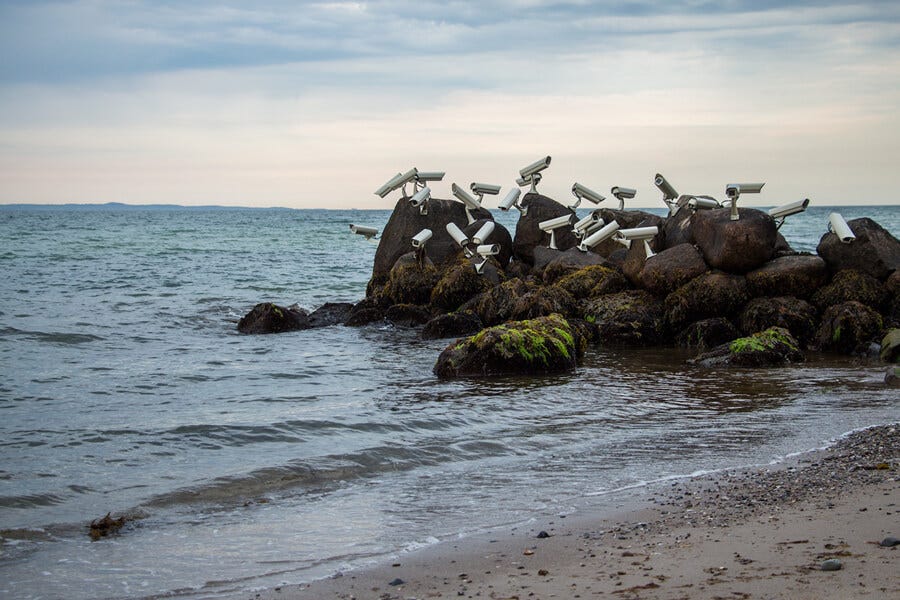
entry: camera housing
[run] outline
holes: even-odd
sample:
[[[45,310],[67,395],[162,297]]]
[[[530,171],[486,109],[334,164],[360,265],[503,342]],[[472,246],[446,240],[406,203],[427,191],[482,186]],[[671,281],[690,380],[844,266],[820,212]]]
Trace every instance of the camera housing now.
[[[429,187],[425,186],[411,197],[409,201],[411,205],[419,208],[420,215],[428,215],[427,206],[428,201],[431,197],[431,191]]]
[[[451,190],[454,196],[462,202],[466,208],[466,215],[468,220],[468,224],[472,224],[475,220],[470,210],[481,208],[481,204],[479,200],[473,197],[462,188],[455,183],[452,183]]]
[[[625,229],[619,229],[614,238],[627,247],[631,248],[631,242],[635,240],[644,242],[645,258],[648,259],[655,255],[649,244],[649,240],[655,237],[659,232],[658,226],[649,226],[645,227],[641,227]]]
[[[596,226],[602,226],[604,223],[598,211],[594,211],[589,214],[575,223],[573,226],[573,232],[577,237],[581,238],[585,236],[587,232]]]
[[[489,244],[485,245],[477,245],[475,253],[482,258],[481,262],[474,264],[476,273],[481,274],[483,273],[484,267],[487,262],[488,257],[499,254],[500,250],[500,244]]]
[[[624,200],[633,198],[636,196],[637,192],[634,188],[627,188],[619,186],[615,186],[611,188],[611,192],[619,201],[619,210],[624,210]]]
[[[366,240],[370,240],[378,235],[378,229],[371,227],[359,225],[351,224],[349,227],[351,232],[355,234],[364,236]]]
[[[430,240],[433,234],[430,229],[426,228],[421,231],[412,238],[412,246],[417,249],[423,248],[428,240]]]
[[[594,204],[598,204],[606,199],[605,197],[580,183],[577,182],[572,185],[571,191],[576,198],[576,202],[568,208],[574,210],[579,206],[582,199],[586,199]]]
[[[765,183],[732,183],[726,185],[725,192],[726,196],[731,199],[731,211],[730,220],[739,220],[739,215],[737,205],[737,201],[742,193],[760,193]]]
[[[796,214],[800,213],[805,211],[809,204],[810,200],[807,198],[802,200],[793,202],[769,209],[769,215],[778,221],[777,228],[778,230],[783,225],[787,217]]]
[[[520,216],[525,216],[527,213],[527,208],[520,205],[518,201],[522,191],[517,187],[513,187],[506,195],[503,200],[499,203],[498,207],[503,211],[507,211],[514,207],[520,212]]]
[[[613,220],[598,230],[583,238],[581,244],[579,244],[578,249],[583,252],[587,252],[588,250],[613,237],[619,229],[619,223]]]
[[[470,185],[470,189],[481,199],[485,194],[490,195],[498,195],[501,190],[501,186],[497,185],[475,182]]]
[[[465,255],[470,258],[473,255],[471,250],[468,248],[470,241],[462,230],[454,223],[451,222],[446,224],[445,228],[448,233],[454,240],[464,251]]]
[[[520,177],[524,180],[528,180],[534,175],[548,168],[551,161],[551,156],[546,156],[524,167],[519,171]]]
[[[837,235],[842,243],[850,243],[857,238],[846,221],[839,213],[834,212],[829,214],[829,227],[830,231]]]
[[[398,173],[374,193],[383,198],[387,196],[392,191],[401,187],[404,187],[404,196],[406,196],[405,185],[410,182],[415,180],[418,172],[418,171],[415,167],[404,173]]]
[[[679,194],[675,189],[666,179],[663,175],[657,173],[654,178],[654,184],[660,191],[663,195],[663,201],[669,209],[669,216],[673,215],[677,210],[678,206],[677,201]]]
[[[493,232],[495,228],[495,224],[494,221],[486,221],[471,238],[471,243],[476,245],[476,246],[484,244],[484,242]]]
[[[573,215],[569,214],[555,218],[546,220],[539,223],[539,227],[542,231],[550,233],[550,242],[548,248],[558,250],[555,238],[555,231],[556,229],[570,225]]]
[[[721,208],[721,205],[714,198],[701,196],[695,196],[688,201],[687,205],[694,213],[698,210],[707,210]]]

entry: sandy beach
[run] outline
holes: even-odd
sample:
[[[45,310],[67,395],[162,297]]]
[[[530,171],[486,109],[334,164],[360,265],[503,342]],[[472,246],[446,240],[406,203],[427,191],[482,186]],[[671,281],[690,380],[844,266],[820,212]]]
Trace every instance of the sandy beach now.
[[[440,598],[524,599],[605,597],[626,599],[865,598],[900,598],[900,546],[892,546],[889,538],[900,538],[900,425],[895,424],[853,433],[825,450],[801,455],[770,467],[722,473],[656,485],[623,494],[615,508],[602,513],[552,517],[521,527],[439,544],[424,550],[399,556],[375,567],[343,573],[306,585],[281,587],[241,597],[259,599],[307,599],[320,598],[398,600]]]

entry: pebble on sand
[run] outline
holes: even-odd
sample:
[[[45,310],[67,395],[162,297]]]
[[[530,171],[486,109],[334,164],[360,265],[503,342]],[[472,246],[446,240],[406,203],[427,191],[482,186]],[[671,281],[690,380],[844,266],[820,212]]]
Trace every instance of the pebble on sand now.
[[[823,571],[837,571],[842,569],[843,565],[841,561],[837,559],[828,559],[821,564],[820,569]]]

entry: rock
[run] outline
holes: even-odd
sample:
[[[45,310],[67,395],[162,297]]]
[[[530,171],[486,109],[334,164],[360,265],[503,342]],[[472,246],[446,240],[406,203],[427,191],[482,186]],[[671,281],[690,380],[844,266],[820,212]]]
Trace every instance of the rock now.
[[[516,302],[521,297],[533,290],[535,286],[526,283],[519,279],[511,279],[487,291],[480,294],[462,306],[459,311],[469,310],[478,316],[486,326],[496,325],[511,320]]]
[[[885,362],[896,363],[900,357],[900,328],[895,328],[889,330],[882,340],[881,343],[880,358]]]
[[[515,320],[531,319],[542,316],[546,316],[556,313],[566,317],[576,316],[576,303],[573,297],[564,289],[554,286],[542,286],[530,290],[516,300],[513,306],[511,318]]]
[[[775,326],[785,328],[805,346],[815,338],[818,324],[816,308],[804,300],[792,297],[776,297],[774,298],[755,298],[748,303],[740,314],[739,320],[740,328],[746,336]]]
[[[500,247],[500,252],[496,255],[493,258],[501,269],[505,269],[509,263],[513,253],[513,242],[512,237],[508,230],[501,224],[495,222],[493,232],[484,241],[485,244],[498,244]],[[490,218],[482,218],[463,228],[465,235],[470,239],[487,221],[493,221],[492,217]]]
[[[539,539],[545,539],[551,537],[547,532],[542,530],[535,536]]]
[[[638,284],[645,289],[658,296],[666,296],[691,280],[705,273],[708,268],[701,254],[692,244],[683,243],[663,250],[645,262],[638,278]]]
[[[599,213],[606,224],[616,220],[621,230],[641,226],[657,226],[663,232],[664,219],[654,214],[637,210],[622,210],[602,208]],[[610,239],[594,247],[591,251],[603,257],[608,258],[621,250],[620,255],[625,256],[624,247],[618,242]],[[663,248],[663,240],[661,235],[658,241],[651,244],[655,252]]]
[[[775,249],[775,256],[778,257],[797,254],[782,235],[779,231],[776,236]]]
[[[606,258],[607,263],[609,266],[617,268],[621,270],[624,265],[628,251],[627,249],[619,245],[619,248],[609,254]]]
[[[879,544],[879,546],[884,547],[894,547],[900,545],[900,539],[892,536],[888,536],[883,539]]]
[[[390,271],[388,280],[383,290],[383,294],[394,304],[427,304],[430,300],[433,288],[440,278],[438,271],[430,260],[420,262],[414,253],[407,253],[399,258]]]
[[[518,278],[524,280],[528,277],[533,267],[529,264],[513,258],[506,268],[506,274],[508,279]]]
[[[596,254],[589,252],[582,252],[576,248],[572,248],[564,252],[559,253],[546,263],[542,270],[543,281],[548,284],[556,283],[559,279],[586,267],[594,265],[602,265],[606,264],[606,260]]]
[[[812,294],[826,283],[828,275],[826,263],[820,257],[811,255],[786,255],[772,260],[746,274],[750,294],[755,297],[764,296],[791,296],[807,300]]]
[[[129,519],[124,516],[115,519],[111,517],[111,513],[108,513],[102,518],[92,520],[89,526],[89,535],[92,540],[96,541],[103,537],[106,537],[119,531]]]
[[[629,290],[623,292],[601,296],[589,301],[584,310],[585,320],[595,326],[601,343],[621,343],[643,345],[652,345],[665,339],[665,310],[662,302],[644,290]]]
[[[900,327],[900,270],[893,273],[887,280],[885,284],[889,297],[885,314],[886,326],[891,327]]]
[[[456,337],[472,334],[480,331],[483,327],[482,321],[473,312],[467,311],[456,311],[458,312],[440,315],[427,322],[421,333],[422,339],[434,339]]]
[[[426,246],[427,257],[436,265],[440,265],[456,257],[459,247],[446,231],[446,223],[453,222],[463,230],[467,227],[468,221],[463,203],[450,200],[433,198],[428,201],[428,215],[421,215],[418,208],[413,207],[407,198],[401,198],[397,203],[381,235],[374,259],[373,272],[373,279],[387,275],[398,259],[412,249],[411,238],[427,227],[433,234]],[[492,214],[484,208],[473,211],[473,216],[477,219],[492,219]]]
[[[681,347],[688,348],[693,348],[703,351],[716,347],[741,337],[740,331],[727,319],[719,317],[701,320],[693,323],[679,333],[676,339],[676,344]]]
[[[361,326],[366,324],[384,319],[386,310],[389,304],[382,296],[369,296],[353,306],[345,322],[346,326]]]
[[[694,240],[691,225],[691,218],[693,213],[688,206],[684,205],[678,209],[676,213],[666,219],[662,230],[665,249],[672,248],[681,244],[693,244]]]
[[[885,383],[888,387],[896,388],[900,388],[900,367],[890,367],[887,371],[884,379]]]
[[[647,262],[653,258],[648,259],[646,250],[643,241],[633,241],[627,251],[621,269],[627,278],[635,285],[640,285],[640,274]],[[648,241],[652,251],[655,252],[661,251],[663,248],[661,235],[658,234]],[[637,227],[649,227],[654,226],[652,221],[642,221]]]
[[[549,248],[545,246],[537,246],[533,248],[533,272],[537,274],[542,272],[549,264],[556,261],[562,257],[564,253],[563,251],[556,249]],[[570,247],[569,251],[578,251],[578,250]]]
[[[872,309],[856,301],[851,301],[832,306],[825,311],[816,335],[815,344],[821,350],[831,351],[844,354],[865,353],[867,345],[877,338],[882,328],[882,320],[880,315]]]
[[[279,306],[273,303],[261,303],[254,306],[248,314],[241,318],[237,326],[238,331],[245,334],[262,334],[279,333],[306,329],[310,327],[308,314],[303,310]]]
[[[438,358],[434,368],[435,375],[440,378],[510,374],[540,374],[564,372],[575,368],[584,349],[583,340],[577,339],[575,333],[564,318],[558,314],[525,321],[515,321],[485,329],[474,336],[454,342],[447,346]]]
[[[745,277],[719,272],[709,272],[688,282],[666,298],[667,313],[666,317],[671,326],[677,330],[683,328],[686,324],[708,318],[735,316],[750,298]]]
[[[591,265],[573,272],[559,279],[555,286],[565,290],[577,300],[615,293],[628,289],[629,285],[623,274],[616,269],[601,265]]]
[[[796,362],[801,362],[804,358],[796,340],[787,330],[779,327],[773,327],[761,332],[756,333],[750,336],[737,339],[722,345],[687,362],[705,367],[726,367],[730,366],[749,367],[759,367],[780,366]]]
[[[352,303],[326,303],[309,314],[309,326],[313,328],[332,326],[342,324],[347,320],[354,306]]]
[[[529,264],[535,264],[534,248],[540,246],[548,247],[550,235],[541,230],[538,226],[540,222],[568,214],[572,215],[574,224],[574,212],[567,207],[545,196],[535,193],[526,193],[521,201],[521,205],[527,208],[526,215],[519,218],[513,242],[513,248],[514,256],[520,260]],[[566,250],[575,246],[579,242],[569,227],[564,227],[556,230],[555,236],[557,248],[561,250]]]
[[[842,243],[834,233],[829,232],[823,235],[817,247],[817,252],[825,261],[833,272],[850,269],[862,272],[880,280],[884,280],[900,267],[900,241],[876,222],[869,218],[858,218],[847,222],[856,239],[849,243]]]
[[[820,570],[825,571],[835,571],[842,570],[843,566],[842,562],[838,559],[828,559],[821,563]]]
[[[473,264],[469,259],[462,257],[456,263],[445,271],[440,279],[434,286],[431,296],[431,304],[437,307],[452,311],[480,293],[492,287],[489,279],[477,273]]]
[[[395,304],[388,308],[385,315],[386,319],[396,326],[411,327],[422,325],[430,321],[433,315],[427,307],[413,304]]]
[[[856,301],[878,310],[888,301],[888,293],[886,287],[879,280],[864,272],[846,269],[837,272],[829,283],[818,290],[812,295],[812,301],[821,311],[831,306],[849,301]]]
[[[388,585],[393,586],[399,586],[405,584],[405,581],[400,578],[396,578],[394,579],[388,583]]]
[[[735,221],[730,220],[730,208],[701,210],[694,213],[691,220],[691,227],[695,242],[710,267],[731,273],[745,273],[761,266],[774,256],[777,233],[775,222],[771,216],[759,210],[748,208],[739,208],[740,219]]]

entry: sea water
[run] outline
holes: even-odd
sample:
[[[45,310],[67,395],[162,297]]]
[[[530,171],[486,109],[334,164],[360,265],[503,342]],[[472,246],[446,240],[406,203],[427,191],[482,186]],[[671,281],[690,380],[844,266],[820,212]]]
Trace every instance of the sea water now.
[[[262,300],[313,309],[328,301],[356,301],[363,298],[377,243],[349,234],[350,222],[383,228],[391,211],[105,207],[91,209],[0,207],[0,596],[14,598],[123,598],[215,595],[307,581],[440,540],[585,508],[611,490],[701,471],[764,463],[816,446],[852,429],[900,419],[898,395],[883,385],[883,367],[868,360],[812,355],[805,364],[770,370],[706,370],[685,366],[689,353],[671,349],[592,348],[577,371],[560,375],[438,381],[430,370],[447,340],[422,341],[417,331],[378,323],[358,328],[340,326],[275,335],[245,336],[236,332],[236,321]],[[782,231],[796,250],[814,251],[832,208],[813,208],[789,219]],[[870,216],[898,236],[900,207],[842,207],[844,217]],[[110,512],[130,519],[119,534],[91,542],[87,525]],[[496,216],[514,232],[516,211]]]

